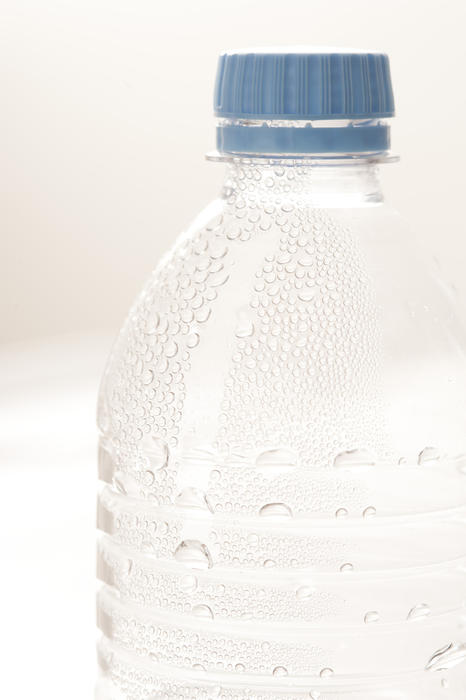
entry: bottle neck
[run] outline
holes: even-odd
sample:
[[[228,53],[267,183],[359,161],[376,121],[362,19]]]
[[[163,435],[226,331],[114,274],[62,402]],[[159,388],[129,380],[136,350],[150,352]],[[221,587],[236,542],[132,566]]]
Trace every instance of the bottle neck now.
[[[332,164],[316,164],[301,159],[291,160],[275,160],[234,157],[221,159],[226,163],[226,172],[221,196],[240,208],[252,203],[266,206],[268,202],[279,200],[283,202],[288,201],[295,206],[306,206],[332,208],[372,206],[383,202],[383,195],[379,179],[378,165],[372,162],[364,162],[360,160],[356,163]]]

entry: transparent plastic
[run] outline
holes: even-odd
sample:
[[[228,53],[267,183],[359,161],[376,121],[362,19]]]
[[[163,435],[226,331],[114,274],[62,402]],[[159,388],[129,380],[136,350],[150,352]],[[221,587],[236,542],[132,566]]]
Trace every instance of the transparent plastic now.
[[[369,159],[321,161],[223,158],[227,172],[221,195],[203,211],[157,267],[134,304],[113,349],[101,386],[98,415],[100,433],[98,526],[103,531],[98,547],[98,577],[104,582],[98,597],[100,679],[96,695],[102,700],[435,700],[463,700],[466,692],[466,396],[465,329],[454,290],[395,212],[383,203],[376,164]]]

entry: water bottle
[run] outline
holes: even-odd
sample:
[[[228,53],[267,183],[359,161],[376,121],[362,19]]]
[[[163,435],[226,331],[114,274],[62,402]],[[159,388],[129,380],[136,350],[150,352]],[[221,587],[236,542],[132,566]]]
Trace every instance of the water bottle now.
[[[98,507],[98,577],[103,583],[98,595],[99,661],[98,699],[118,700],[463,700],[466,695],[466,337],[455,290],[430,254],[383,199],[378,166],[396,160],[390,151],[390,123],[394,110],[388,57],[380,52],[293,49],[230,51],[220,55],[215,89],[216,151],[208,158],[226,165],[221,194],[201,212],[158,265],[131,309],[113,349],[102,382],[98,408],[100,493]]]

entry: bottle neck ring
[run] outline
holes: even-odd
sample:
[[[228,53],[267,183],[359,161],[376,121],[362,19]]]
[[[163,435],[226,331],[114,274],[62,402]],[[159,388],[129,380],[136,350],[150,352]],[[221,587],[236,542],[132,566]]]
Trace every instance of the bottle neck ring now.
[[[216,132],[217,153],[228,155],[296,157],[359,157],[384,160],[389,153],[390,145],[390,127],[387,119],[355,120],[315,120],[309,121],[224,119],[217,119]]]

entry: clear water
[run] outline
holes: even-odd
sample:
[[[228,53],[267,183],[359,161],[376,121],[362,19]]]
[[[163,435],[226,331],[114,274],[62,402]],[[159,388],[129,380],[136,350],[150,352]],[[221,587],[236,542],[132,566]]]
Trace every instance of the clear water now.
[[[433,412],[421,399],[418,409],[400,413],[385,387],[394,387],[394,363],[388,359],[389,315],[376,285],[370,256],[354,229],[354,213],[313,207],[306,199],[310,184],[306,169],[246,165],[233,168],[222,199],[209,207],[155,271],[131,311],[110,358],[99,400],[99,477],[104,484],[98,503],[98,576],[104,584],[98,597],[100,679],[97,696],[103,700],[247,699],[418,700],[463,698],[466,688],[466,462],[454,441],[434,447],[418,438],[428,432],[422,417]],[[411,341],[407,332],[402,338],[408,355]],[[446,431],[451,430],[454,419],[445,415]]]

